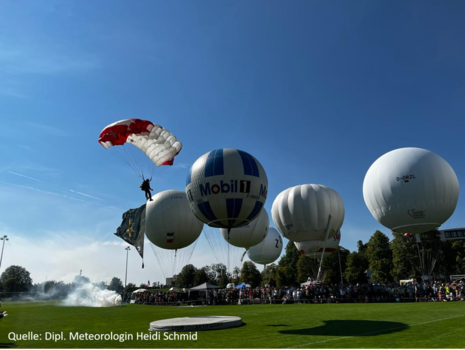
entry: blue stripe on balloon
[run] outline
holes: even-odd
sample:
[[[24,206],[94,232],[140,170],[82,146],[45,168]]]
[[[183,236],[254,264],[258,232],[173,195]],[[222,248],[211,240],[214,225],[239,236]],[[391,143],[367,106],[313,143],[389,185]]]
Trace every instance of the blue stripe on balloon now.
[[[210,222],[216,221],[217,219],[211,207],[209,202],[198,203],[198,207],[203,216]]]
[[[205,177],[209,177],[217,175],[223,175],[224,173],[223,151],[223,149],[220,149],[212,151],[208,155],[205,167]]]
[[[226,199],[226,204],[227,212],[229,227],[232,227],[236,219],[239,215],[242,207],[243,201],[244,200],[236,198],[232,198],[230,199]]]
[[[263,207],[263,203],[259,201],[256,201],[255,205],[251,213],[247,218],[247,220],[251,221],[252,220],[256,217],[262,208]]]
[[[248,175],[258,177],[260,176],[257,164],[254,158],[249,154],[243,151],[239,150],[237,150],[237,151],[241,157],[243,163],[244,173],[246,175]]]

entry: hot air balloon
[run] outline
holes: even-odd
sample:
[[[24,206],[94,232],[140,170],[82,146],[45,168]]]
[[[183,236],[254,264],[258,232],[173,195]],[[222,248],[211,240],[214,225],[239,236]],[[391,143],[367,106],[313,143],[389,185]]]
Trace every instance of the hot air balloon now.
[[[457,204],[459,193],[459,185],[457,177],[451,166],[442,158],[436,154],[427,150],[419,148],[400,148],[387,153],[376,160],[369,169],[365,177],[363,185],[363,194],[366,205],[375,219],[380,223],[393,231],[404,233],[422,233],[438,228],[453,214]]]
[[[259,214],[266,200],[268,183],[266,174],[261,164],[251,155],[243,151],[235,149],[217,149],[203,155],[193,164],[187,177],[186,186],[186,191],[190,206],[195,215],[203,222],[212,227],[225,228],[229,231],[233,228],[246,225],[255,219]]]
[[[153,202],[147,202],[146,211],[146,236],[152,243],[161,248],[166,249],[180,249],[189,246],[199,237],[204,224],[195,217],[190,209],[184,192],[175,190],[168,190],[156,194],[153,198]]]
[[[278,231],[274,228],[270,227],[266,236],[264,240],[260,243],[248,249],[247,254],[250,260],[258,264],[269,264],[273,262],[278,259],[282,251],[283,245],[282,238]]]
[[[272,206],[272,218],[275,225],[279,232],[285,237],[292,241],[297,242],[312,240],[319,240],[323,241],[336,235],[343,223],[345,211],[343,201],[336,191],[326,186],[314,184],[308,184],[306,185],[301,185],[286,189],[277,196]]]
[[[314,259],[319,260],[333,253],[338,249],[340,243],[341,235],[340,231],[336,235],[329,239],[325,242],[320,240],[314,240],[299,242],[294,242],[294,244],[301,253],[306,255]]]
[[[257,218],[248,224],[244,226],[232,229],[229,235],[227,229],[220,229],[222,235],[225,240],[230,244],[237,247],[248,249],[253,246],[259,244],[266,237],[269,227],[269,217],[264,207]]]
[[[180,266],[188,263],[193,251],[194,243],[200,235],[203,227],[203,223],[197,219],[190,209],[187,201],[185,192],[174,190],[168,190],[156,194],[153,198],[152,202],[147,202],[145,223],[146,225],[146,236],[153,244],[152,248],[157,259],[160,265],[163,269],[163,273],[174,275],[176,266]]]
[[[111,149],[139,175],[143,176],[146,166],[143,159],[138,155],[141,154],[151,160],[156,166],[167,165],[173,165],[174,157],[182,150],[182,143],[178,141],[174,135],[162,127],[147,120],[137,119],[125,119],[111,124],[105,127],[99,135],[99,142],[105,149]]]

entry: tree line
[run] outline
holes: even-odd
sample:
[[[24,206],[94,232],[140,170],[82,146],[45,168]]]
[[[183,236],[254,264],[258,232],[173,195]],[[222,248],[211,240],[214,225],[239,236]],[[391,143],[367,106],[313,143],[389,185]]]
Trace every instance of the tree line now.
[[[360,239],[357,243],[357,250],[352,252],[340,246],[337,251],[322,260],[322,280],[327,283],[337,284],[342,283],[366,283],[370,280],[376,283],[386,283],[406,279],[420,279],[425,270],[430,271],[436,279],[443,279],[452,274],[465,274],[465,240],[446,241],[442,242],[438,231],[434,230],[420,235],[421,243],[417,242],[416,237],[393,232],[393,240],[380,231],[376,231],[365,244]],[[176,287],[189,288],[206,282],[224,287],[229,283],[237,284],[244,282],[254,287],[266,284],[270,286],[280,288],[299,285],[310,277],[316,278],[319,265],[318,260],[300,253],[290,240],[285,248],[285,255],[276,263],[265,265],[261,273],[253,262],[249,261],[244,262],[241,268],[235,267],[230,273],[224,264],[213,264],[198,268],[191,264],[185,265],[176,277]],[[29,272],[23,267],[14,265],[7,268],[0,276],[0,293],[21,293],[26,292],[52,294],[63,297],[78,284],[91,282],[86,276],[77,276],[72,283],[67,284],[61,281],[47,281],[40,284],[33,284]],[[139,287],[130,282],[124,287],[120,279],[114,276],[110,283],[101,282],[94,284],[104,289],[114,290],[119,293],[130,292],[138,288],[160,288],[157,284],[140,283]]]

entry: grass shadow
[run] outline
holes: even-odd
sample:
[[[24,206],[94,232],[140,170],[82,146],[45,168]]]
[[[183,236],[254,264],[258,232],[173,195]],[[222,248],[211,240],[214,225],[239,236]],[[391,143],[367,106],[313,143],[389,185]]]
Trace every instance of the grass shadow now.
[[[17,344],[13,342],[11,343],[4,343],[0,342],[0,348],[16,348],[17,346]]]
[[[410,327],[408,325],[400,322],[381,321],[359,320],[329,320],[323,322],[326,324],[316,327],[310,328],[278,331],[280,334],[305,335],[313,336],[317,335],[322,336],[369,336],[385,334],[389,334],[406,330]]]

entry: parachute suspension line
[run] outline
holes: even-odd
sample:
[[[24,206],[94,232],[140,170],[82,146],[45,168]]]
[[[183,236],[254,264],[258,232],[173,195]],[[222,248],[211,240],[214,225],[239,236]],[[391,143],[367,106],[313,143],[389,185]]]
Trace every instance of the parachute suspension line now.
[[[220,244],[214,244],[218,242],[214,239],[215,234],[214,232],[210,232],[209,229],[204,226],[203,232],[204,232],[206,238],[218,263],[220,263],[225,260],[221,260],[220,251],[221,253]]]
[[[321,257],[319,268],[318,270],[317,281],[319,281],[320,276],[321,272],[322,264],[324,256],[326,246],[326,242],[327,242],[331,224],[332,220],[332,216],[330,213],[328,217],[328,222],[325,235],[325,239],[323,244],[323,248],[322,252]]]
[[[134,170],[136,174],[140,175],[142,172],[142,168],[137,160],[136,155],[136,154],[140,152],[133,146],[129,144],[125,144],[120,147],[117,146],[117,149],[120,149],[126,159],[127,159],[131,166]]]
[[[140,176],[140,174],[134,166],[129,160],[129,156],[125,155],[128,153],[123,150],[123,147],[115,146],[110,151],[110,153],[120,161],[124,163],[138,176]]]
[[[227,271],[230,271],[230,245],[228,242],[227,249]],[[228,240],[229,238],[229,233],[228,235]]]
[[[193,246],[188,253],[187,255],[186,253],[186,258],[184,264],[184,266],[190,263],[191,258],[196,247],[197,243],[199,239],[198,239],[191,245]]]
[[[161,259],[161,257],[157,254],[155,249],[156,249],[153,244],[154,243],[150,243],[150,245],[155,256],[157,260],[160,267],[160,269],[162,273],[166,280],[167,277],[165,273]]]

